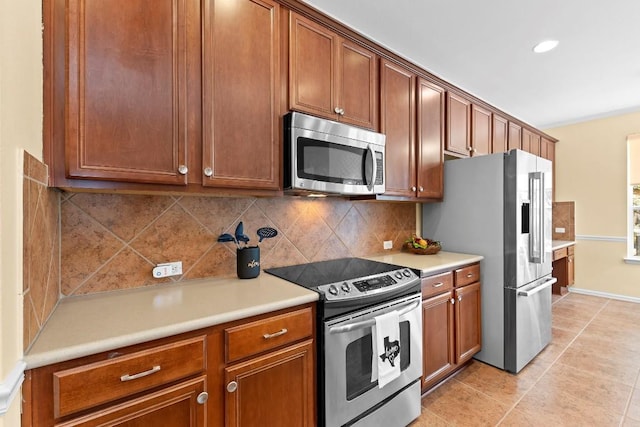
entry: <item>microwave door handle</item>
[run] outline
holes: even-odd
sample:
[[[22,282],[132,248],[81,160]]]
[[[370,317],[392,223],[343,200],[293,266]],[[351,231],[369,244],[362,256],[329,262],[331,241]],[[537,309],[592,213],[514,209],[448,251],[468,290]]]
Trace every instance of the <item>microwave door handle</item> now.
[[[328,331],[332,334],[342,333],[375,325],[375,317],[367,320],[351,323],[344,325],[331,327]],[[415,301],[408,306],[397,312],[399,317],[400,317],[416,308],[420,305],[420,301]]]
[[[372,171],[371,176],[370,178],[366,176],[367,180],[367,187],[372,193],[374,190],[374,182],[377,175],[377,163],[375,157],[375,153],[372,145],[370,143],[367,148],[368,152],[369,152],[372,164],[371,171]]]

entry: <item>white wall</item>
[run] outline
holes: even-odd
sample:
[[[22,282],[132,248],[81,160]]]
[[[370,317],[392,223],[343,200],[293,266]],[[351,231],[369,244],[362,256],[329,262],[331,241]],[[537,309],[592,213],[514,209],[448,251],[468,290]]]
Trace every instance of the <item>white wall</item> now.
[[[626,174],[627,136],[640,133],[640,111],[546,130],[548,134],[560,139],[556,146],[556,201],[575,201],[575,227],[577,239],[575,250],[575,264],[576,268],[575,287],[586,290],[636,298],[640,298],[640,265],[625,264],[623,260],[627,253],[625,238],[627,231],[627,178]],[[584,240],[579,236],[596,236],[604,240]]]
[[[42,63],[41,2],[32,0],[0,0],[0,172],[0,293],[0,382],[4,383],[8,375],[22,356],[22,210],[23,150],[42,160]],[[0,426],[19,426],[19,399],[15,399],[8,411],[0,420]]]

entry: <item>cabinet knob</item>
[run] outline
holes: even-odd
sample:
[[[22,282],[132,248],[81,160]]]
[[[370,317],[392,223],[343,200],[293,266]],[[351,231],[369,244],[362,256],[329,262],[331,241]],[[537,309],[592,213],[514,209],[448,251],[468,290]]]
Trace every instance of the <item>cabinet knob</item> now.
[[[226,387],[228,392],[235,392],[237,389],[238,385],[236,381],[232,381],[226,385],[228,386]]]
[[[419,191],[422,192],[424,191],[424,188],[421,186],[419,186]]]
[[[468,152],[472,152],[473,151],[472,147],[468,146],[467,145],[466,149]]]
[[[412,186],[411,189],[411,191],[416,191],[416,187],[414,186]]]
[[[188,172],[188,167],[185,165],[179,165],[178,170],[178,172],[182,175],[186,175]]]
[[[452,298],[451,297],[450,302],[453,306],[455,304],[455,300],[456,299]]]
[[[345,112],[344,109],[337,107],[335,107],[334,110],[335,113],[342,116]]]
[[[210,177],[213,175],[213,171],[211,167],[206,167],[203,172],[205,176]]]
[[[345,113],[345,110],[341,108],[340,111],[339,115],[340,114],[342,117]]]
[[[461,301],[462,299],[462,295],[459,295],[457,299],[459,300],[457,301]]]
[[[203,404],[207,402],[208,398],[209,397],[207,392],[201,392],[197,397],[197,401],[199,404]]]

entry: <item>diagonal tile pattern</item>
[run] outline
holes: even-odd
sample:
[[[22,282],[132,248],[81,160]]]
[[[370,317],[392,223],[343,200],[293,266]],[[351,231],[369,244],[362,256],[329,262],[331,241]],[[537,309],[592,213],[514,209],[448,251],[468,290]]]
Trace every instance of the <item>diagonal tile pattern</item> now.
[[[415,205],[411,203],[359,202],[336,198],[315,200],[293,197],[267,198],[217,198],[193,196],[152,196],[76,193],[61,196],[61,293],[66,296],[153,285],[159,283],[211,277],[235,277],[235,245],[216,243],[220,233],[234,233],[237,224],[242,220],[245,234],[251,238],[251,244],[257,244],[257,228],[272,227],[278,230],[278,235],[261,243],[261,266],[265,268],[351,256],[366,256],[382,252],[382,240],[393,240],[396,251],[415,230]],[[183,275],[164,279],[153,279],[151,272],[153,265],[172,261],[183,261]]]
[[[423,397],[421,417],[410,425],[416,427],[429,425],[450,426],[640,426],[640,353],[640,332],[637,327],[640,317],[640,304],[570,293],[562,297],[554,296],[553,313],[553,336],[551,344],[517,375],[510,374],[481,362],[473,361],[457,374]]]

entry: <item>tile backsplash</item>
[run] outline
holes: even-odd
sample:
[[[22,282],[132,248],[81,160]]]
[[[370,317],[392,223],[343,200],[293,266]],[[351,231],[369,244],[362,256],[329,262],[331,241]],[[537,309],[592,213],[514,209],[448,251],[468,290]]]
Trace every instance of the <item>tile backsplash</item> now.
[[[59,299],[59,280],[60,276],[59,263],[60,246],[59,241],[59,205],[60,191],[48,187],[48,175],[47,166],[25,151],[23,167],[23,344],[25,349],[29,347],[52,312]]]
[[[63,193],[60,206],[61,220],[61,292],[64,296],[85,294],[201,278],[235,276],[235,245],[231,243],[217,243],[217,237],[222,233],[233,233],[239,221],[243,221],[245,232],[255,245],[258,240],[256,229],[266,226],[278,229],[278,235],[261,243],[261,268],[265,268],[351,256],[366,256],[382,252],[383,240],[393,240],[394,250],[400,250],[403,241],[415,231],[415,203],[356,202],[338,198],[312,199],[293,197],[267,198],[220,198],[189,196],[157,196],[79,193]],[[182,260],[183,275],[159,279],[153,277],[151,271],[156,264]]]

